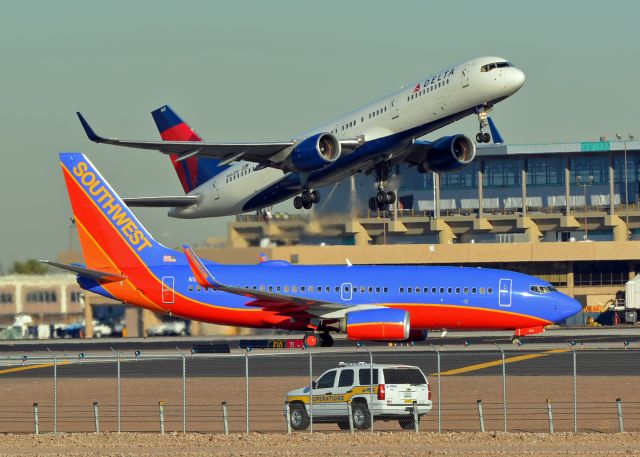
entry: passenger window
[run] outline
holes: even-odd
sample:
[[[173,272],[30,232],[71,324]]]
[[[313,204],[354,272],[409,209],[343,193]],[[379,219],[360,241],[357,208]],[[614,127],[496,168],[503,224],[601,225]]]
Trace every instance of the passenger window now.
[[[384,293],[388,293],[388,287],[384,287],[384,290],[383,288]]]
[[[368,292],[371,293],[373,292],[373,287],[368,287]]]
[[[381,289],[380,287],[376,287],[376,293],[380,293]]]
[[[260,291],[264,291],[265,290],[265,286],[264,285],[260,285]]]
[[[467,287],[464,288],[464,293],[467,294],[469,293],[469,288]]]
[[[189,286],[188,289],[189,292],[192,292],[193,290],[193,286]],[[28,293],[27,296],[28,294],[27,301],[31,301]]]
[[[420,293],[420,291],[421,291],[419,287],[418,287],[416,288],[415,289],[415,293]]]
[[[314,286],[309,286],[308,289],[309,292],[313,292],[314,290]]]
[[[351,369],[343,369],[340,374],[339,380],[338,387],[348,387],[353,385],[354,377],[354,371]]]
[[[363,368],[359,370],[359,385],[363,386],[374,385],[378,385],[378,369]],[[373,371],[373,381],[371,381],[371,371]]]
[[[461,288],[457,287],[456,290],[456,294],[460,294],[461,292]]]
[[[277,286],[276,288],[277,292],[280,292],[281,290],[281,286]]]
[[[268,291],[271,292],[273,291],[273,286],[268,286]]]
[[[297,288],[298,290],[297,286],[293,285],[295,286],[292,286],[292,292],[295,292],[293,293],[297,292]]]
[[[433,294],[437,293],[437,288],[433,287],[432,287],[431,291]]]
[[[284,292],[289,292],[289,286],[284,286]]]
[[[476,294],[476,290],[477,292],[476,288],[472,288],[471,291],[472,294]]]
[[[339,288],[337,285],[334,290],[337,294],[339,292]]]
[[[399,290],[400,293],[404,293],[404,288],[402,287],[400,287]]]
[[[480,295],[481,294],[485,294],[485,288],[481,287],[479,290]]]
[[[453,290],[450,286],[447,290],[448,294],[452,294],[453,292]]]
[[[443,294],[444,294],[445,290],[445,288],[443,287],[440,288],[440,293]]]
[[[412,293],[412,289],[410,286],[407,290],[408,293]]]
[[[328,372],[319,379],[316,385],[316,388],[320,389],[325,388],[330,388],[334,386],[336,375],[336,370],[333,370]]]
[[[300,289],[301,292],[305,292],[305,286],[301,286]]]
[[[196,288],[196,292],[197,290],[198,292],[201,291],[201,286],[197,286]]]
[[[492,288],[488,288],[487,290],[487,294],[492,294],[492,290],[493,292]]]

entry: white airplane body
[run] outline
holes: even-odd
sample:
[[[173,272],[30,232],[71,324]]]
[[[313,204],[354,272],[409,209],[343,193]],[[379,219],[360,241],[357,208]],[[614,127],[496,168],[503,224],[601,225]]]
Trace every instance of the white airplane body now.
[[[206,143],[166,105],[152,113],[164,141],[125,141],[97,136],[78,112],[85,131],[92,141],[122,146],[158,150],[171,156],[187,195],[174,197],[156,197],[125,199],[130,206],[170,206],[169,216],[180,218],[198,218],[240,214],[268,207],[295,196],[294,206],[308,209],[319,200],[319,193],[311,189],[335,183],[361,171],[375,171],[379,192],[370,202],[370,208],[382,208],[395,201],[395,194],[384,190],[389,169],[394,164],[405,162],[418,166],[421,172],[435,171],[439,172],[458,171],[475,158],[475,144],[464,135],[452,135],[429,143],[417,139],[469,115],[477,114],[480,122],[480,132],[476,137],[477,142],[489,142],[490,136],[482,131],[487,125],[487,113],[495,104],[516,92],[524,84],[525,74],[501,57],[483,57],[459,64],[408,85],[389,95],[299,135],[290,141],[267,143]]]

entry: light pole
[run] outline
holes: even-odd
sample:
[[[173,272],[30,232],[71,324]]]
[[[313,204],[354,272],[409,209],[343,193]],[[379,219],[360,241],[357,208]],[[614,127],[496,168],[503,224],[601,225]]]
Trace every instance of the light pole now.
[[[587,213],[587,187],[591,186],[594,180],[594,176],[590,175],[585,177],[581,176],[576,176],[576,183],[583,187],[584,203],[584,235],[583,239],[584,241],[588,240]]]
[[[627,140],[624,140],[624,170],[625,192],[625,220],[627,232],[627,241],[630,237],[631,232],[629,226],[629,209],[628,186],[628,173],[627,150]],[[634,136],[628,133],[629,142],[634,140]],[[622,135],[616,133],[616,137],[619,141],[622,140]]]

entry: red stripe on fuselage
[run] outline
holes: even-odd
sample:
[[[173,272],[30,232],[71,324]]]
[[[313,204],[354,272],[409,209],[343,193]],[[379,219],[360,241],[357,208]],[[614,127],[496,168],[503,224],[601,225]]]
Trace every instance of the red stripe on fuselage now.
[[[467,306],[440,304],[397,304],[385,304],[385,306],[403,309],[410,313],[410,324],[412,329],[484,329],[493,330],[522,328],[549,325],[550,321],[533,316],[512,312],[507,309],[496,309]]]

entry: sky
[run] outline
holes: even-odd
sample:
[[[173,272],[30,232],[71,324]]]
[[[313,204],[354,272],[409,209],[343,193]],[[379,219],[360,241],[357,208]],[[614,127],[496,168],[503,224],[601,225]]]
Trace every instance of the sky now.
[[[81,110],[99,134],[129,139],[159,139],[149,111],[168,103],[205,139],[224,141],[287,140],[301,132],[453,64],[478,56],[502,56],[526,72],[527,82],[517,94],[495,107],[492,115],[507,143],[542,143],[591,140],[617,133],[640,135],[640,57],[638,53],[640,1],[461,1],[451,2],[411,1],[220,1],[112,0],[108,2],[37,1],[5,3],[0,16],[0,155],[0,270],[6,271],[15,260],[54,258],[69,245],[70,208],[57,159],[58,151],[84,151],[122,196],[178,195],[183,191],[167,157],[153,151],[132,150],[91,143],[85,136],[74,113]],[[202,243],[208,237],[226,237],[229,218],[182,220],[168,218],[162,208],[135,211],[156,239],[171,246]],[[475,136],[478,121],[468,118],[444,129],[442,134],[459,133]]]

